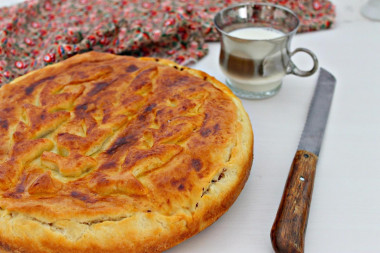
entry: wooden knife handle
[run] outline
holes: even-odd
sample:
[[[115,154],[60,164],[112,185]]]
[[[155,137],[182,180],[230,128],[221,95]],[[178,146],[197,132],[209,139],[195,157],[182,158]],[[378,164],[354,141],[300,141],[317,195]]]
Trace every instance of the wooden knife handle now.
[[[304,252],[304,240],[306,231],[307,223],[311,200],[316,168],[318,157],[313,153],[303,150],[298,150],[295,155],[288,177],[278,211],[273,225],[271,231],[271,240],[274,251],[278,253],[299,253]]]

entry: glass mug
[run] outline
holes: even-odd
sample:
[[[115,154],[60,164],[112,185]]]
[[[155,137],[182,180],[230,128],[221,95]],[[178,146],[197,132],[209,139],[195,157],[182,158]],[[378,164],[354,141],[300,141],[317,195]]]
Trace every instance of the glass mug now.
[[[363,15],[368,18],[375,21],[380,21],[380,0],[368,0],[366,4],[362,7],[361,11],[362,15]]]
[[[237,96],[250,99],[260,99],[270,97],[278,93],[281,87],[283,77],[287,74],[292,74],[303,77],[312,75],[318,68],[318,62],[317,58],[310,50],[303,48],[298,48],[291,52],[290,47],[291,41],[301,23],[295,13],[284,7],[266,3],[246,3],[231,6],[222,10],[215,15],[214,23],[221,36],[221,48],[219,60],[220,67],[227,78],[226,83]],[[311,56],[313,62],[313,66],[311,70],[305,71],[300,69],[292,62],[291,57],[298,52],[303,52]]]

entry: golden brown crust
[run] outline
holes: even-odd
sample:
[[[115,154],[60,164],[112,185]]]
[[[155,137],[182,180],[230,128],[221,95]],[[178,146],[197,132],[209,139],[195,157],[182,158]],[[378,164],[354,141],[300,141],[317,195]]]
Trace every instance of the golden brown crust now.
[[[238,196],[248,177],[252,162],[253,136],[249,119],[240,102],[225,85],[203,72],[178,65],[168,60],[149,58],[137,58],[91,52],[75,56],[65,61],[25,75],[0,88],[0,250],[10,252],[160,252],[177,244],[209,226],[229,208]]]

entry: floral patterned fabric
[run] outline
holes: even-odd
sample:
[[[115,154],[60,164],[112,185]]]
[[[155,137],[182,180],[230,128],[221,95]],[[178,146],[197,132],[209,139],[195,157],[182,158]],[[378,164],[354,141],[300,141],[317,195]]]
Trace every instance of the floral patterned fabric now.
[[[246,1],[236,0],[149,0],[145,1],[133,0],[31,0],[14,6],[0,8],[0,86],[30,71],[69,57],[77,53],[92,50],[103,51],[118,54],[125,54],[137,56],[147,56],[167,58],[186,65],[195,62],[207,54],[207,41],[216,41],[220,38],[213,24],[213,16],[221,9],[232,4]],[[266,2],[276,3],[289,7],[299,15],[302,24],[299,31],[303,32],[329,28],[333,24],[335,16],[335,9],[331,2],[326,0],[267,0]]]

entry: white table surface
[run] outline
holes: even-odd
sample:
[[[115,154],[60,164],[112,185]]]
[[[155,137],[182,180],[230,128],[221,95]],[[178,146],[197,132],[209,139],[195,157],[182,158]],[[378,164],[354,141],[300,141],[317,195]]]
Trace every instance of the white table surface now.
[[[333,0],[337,10],[337,19],[334,27],[329,30],[296,35],[291,48],[306,47],[315,52],[319,59],[320,65],[333,73],[338,80],[323,144],[318,163],[311,208],[307,230],[305,248],[306,253],[335,252],[380,252],[380,159],[380,22],[369,21],[360,15],[360,7],[367,1],[363,0]],[[317,77],[317,73],[308,79],[288,75],[279,94],[272,98],[260,101],[242,100],[251,119],[255,136],[254,151],[255,157],[250,177],[243,191],[231,209],[215,223],[199,234],[168,251],[170,253],[233,253],[272,252],[269,234],[279,203],[289,168],[298,145]],[[193,67],[207,72],[223,82],[224,78],[218,66],[219,43],[211,43],[209,54]],[[309,66],[310,62],[307,57],[296,57],[300,66]],[[13,4],[20,1],[7,1],[1,0],[0,6]]]

